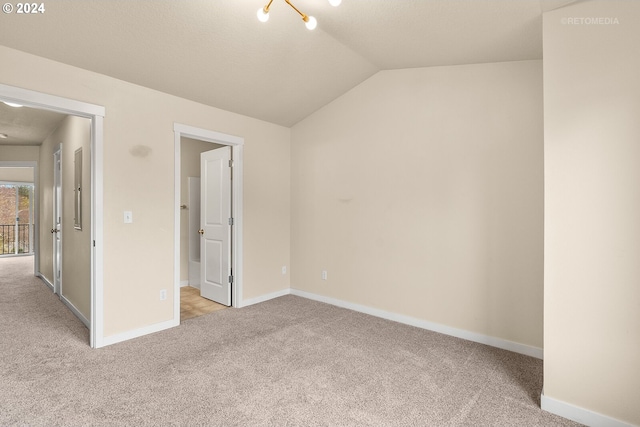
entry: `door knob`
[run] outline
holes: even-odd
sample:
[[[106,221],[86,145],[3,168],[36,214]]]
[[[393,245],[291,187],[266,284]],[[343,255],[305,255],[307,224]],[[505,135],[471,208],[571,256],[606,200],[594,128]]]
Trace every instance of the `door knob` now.
[[[198,230],[198,233],[202,235],[204,234],[204,230],[203,229],[199,229],[201,230]]]

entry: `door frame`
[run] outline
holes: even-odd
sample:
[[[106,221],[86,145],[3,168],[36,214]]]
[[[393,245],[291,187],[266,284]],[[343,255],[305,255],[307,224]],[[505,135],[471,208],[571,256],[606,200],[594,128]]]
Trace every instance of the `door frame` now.
[[[201,177],[187,177],[188,198],[187,202],[189,207],[188,220],[188,248],[187,252],[188,264],[188,272],[187,285],[199,289],[201,288],[200,275],[200,270],[199,269],[192,268],[192,251],[197,244],[198,254],[200,251],[200,236],[197,231],[200,227],[199,221],[200,215],[200,193]],[[197,286],[190,280],[197,278]],[[194,202],[197,198],[197,203],[197,209],[194,208]],[[185,285],[184,281],[181,281],[181,286]],[[197,186],[197,197],[195,197],[196,193],[195,188]],[[195,220],[197,215],[198,221]]]
[[[105,107],[21,88],[0,84],[0,101],[15,102],[28,107],[48,110],[91,119],[91,240],[93,244],[91,248],[91,312],[89,325],[90,335],[90,347],[95,348],[104,346],[104,321],[103,254],[104,250],[103,231],[104,218],[103,211],[103,125],[105,114]],[[40,229],[37,224],[36,229]],[[39,245],[35,246],[39,249]]]
[[[174,169],[175,176],[174,195],[174,318],[176,325],[180,323],[180,208],[181,160],[181,137],[189,138],[222,145],[231,146],[233,163],[231,190],[232,190],[232,210],[234,221],[231,240],[232,244],[232,268],[234,279],[231,298],[232,307],[242,307],[243,295],[243,166],[243,158],[244,138],[182,124],[174,123],[175,164]]]
[[[53,153],[54,173],[53,188],[53,213],[52,230],[57,228],[57,217],[60,216],[60,229],[55,233],[59,236],[53,236],[52,242],[53,246],[53,290],[62,300],[62,267],[63,263],[62,242],[62,165],[62,144],[58,144]],[[58,161],[60,165],[58,168]]]

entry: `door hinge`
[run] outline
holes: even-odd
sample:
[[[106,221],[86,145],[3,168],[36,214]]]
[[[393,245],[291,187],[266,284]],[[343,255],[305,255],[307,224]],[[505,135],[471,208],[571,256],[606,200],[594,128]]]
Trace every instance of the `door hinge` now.
[[[231,158],[229,161],[229,167],[232,168],[233,166],[233,161]]]
[[[94,239],[93,241],[93,247],[97,246],[96,245],[96,243]]]
[[[233,218],[229,218],[229,224],[230,226],[234,225],[234,220]]]
[[[232,284],[233,284],[233,277],[231,274],[229,277],[229,283]]]

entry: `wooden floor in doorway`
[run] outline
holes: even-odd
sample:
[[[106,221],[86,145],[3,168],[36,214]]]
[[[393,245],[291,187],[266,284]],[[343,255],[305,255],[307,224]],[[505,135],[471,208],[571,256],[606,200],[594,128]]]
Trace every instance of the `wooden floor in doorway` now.
[[[227,308],[226,306],[207,299],[200,296],[200,290],[190,286],[180,287],[180,320],[183,321],[187,319],[193,318],[219,310]]]

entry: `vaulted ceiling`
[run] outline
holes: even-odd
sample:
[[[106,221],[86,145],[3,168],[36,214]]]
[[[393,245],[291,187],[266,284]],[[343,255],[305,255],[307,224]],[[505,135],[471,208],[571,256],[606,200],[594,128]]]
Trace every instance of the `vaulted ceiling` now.
[[[290,0],[302,11],[317,18],[318,29],[308,32],[299,16],[282,0],[274,0],[268,23],[258,22],[256,11],[266,4],[265,0],[51,0],[45,2],[45,13],[32,15],[4,14],[0,19],[0,44],[230,111],[286,126],[292,125],[346,92],[380,70],[536,59],[542,59],[542,13],[573,1],[564,0],[344,0],[339,7],[331,7],[327,0]]]

